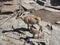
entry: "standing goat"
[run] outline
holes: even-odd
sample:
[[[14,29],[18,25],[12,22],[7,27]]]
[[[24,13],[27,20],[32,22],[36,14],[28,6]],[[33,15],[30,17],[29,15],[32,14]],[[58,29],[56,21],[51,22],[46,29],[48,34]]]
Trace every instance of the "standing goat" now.
[[[41,18],[37,16],[31,15],[27,16],[21,16],[17,17],[20,18],[27,24],[29,30],[32,25],[33,27],[33,24],[38,24],[40,26],[39,22],[40,23],[41,22]]]

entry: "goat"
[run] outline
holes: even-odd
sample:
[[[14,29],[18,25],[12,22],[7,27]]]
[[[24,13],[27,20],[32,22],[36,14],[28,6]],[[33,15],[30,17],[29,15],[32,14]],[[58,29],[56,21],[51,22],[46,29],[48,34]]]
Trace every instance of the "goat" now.
[[[40,26],[39,22],[40,23],[41,22],[41,18],[37,16],[31,15],[27,16],[21,16],[17,17],[20,18],[27,24],[28,29],[30,29],[30,27],[34,24],[38,24]]]
[[[42,27],[41,25],[39,29],[34,28],[36,27],[31,26],[30,30],[31,34],[32,32],[34,39],[36,34],[38,35],[38,38],[40,38],[42,34]]]

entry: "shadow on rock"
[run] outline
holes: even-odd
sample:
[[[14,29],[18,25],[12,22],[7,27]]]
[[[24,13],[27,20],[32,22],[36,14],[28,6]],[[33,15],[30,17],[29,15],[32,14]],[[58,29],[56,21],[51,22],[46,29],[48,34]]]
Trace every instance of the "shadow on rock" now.
[[[25,37],[27,38],[20,37],[20,39],[25,39],[23,40],[27,41],[28,44],[30,42],[29,39],[35,39],[32,37]]]
[[[45,42],[40,42],[40,44],[45,45],[46,45]]]
[[[14,32],[23,33],[20,31],[29,31],[29,29],[23,28],[17,28],[13,30],[7,30],[9,31],[5,30],[1,32],[3,33],[10,32]]]

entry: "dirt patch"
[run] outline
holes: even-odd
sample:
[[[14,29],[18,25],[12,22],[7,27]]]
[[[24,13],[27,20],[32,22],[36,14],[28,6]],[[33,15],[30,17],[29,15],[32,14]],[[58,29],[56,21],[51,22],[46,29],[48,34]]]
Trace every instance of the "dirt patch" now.
[[[53,24],[57,21],[59,21],[60,19],[60,13],[47,11],[48,10],[40,10],[33,13],[33,14],[41,17],[43,21],[44,19],[44,21],[51,22]]]

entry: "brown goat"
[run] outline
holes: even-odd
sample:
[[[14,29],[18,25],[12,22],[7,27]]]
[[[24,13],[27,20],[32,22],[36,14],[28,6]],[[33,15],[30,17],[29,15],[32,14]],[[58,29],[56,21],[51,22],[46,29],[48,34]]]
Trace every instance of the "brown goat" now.
[[[19,16],[19,18],[21,18],[27,25],[29,30],[30,28],[33,24],[38,24],[40,26],[39,22],[40,23],[41,22],[41,18],[37,16],[31,15],[27,16]]]
[[[42,33],[42,27],[41,25],[39,29],[37,29],[33,27],[30,28],[30,32],[32,33],[34,38],[35,38],[36,33],[38,36],[38,38],[40,38]]]

